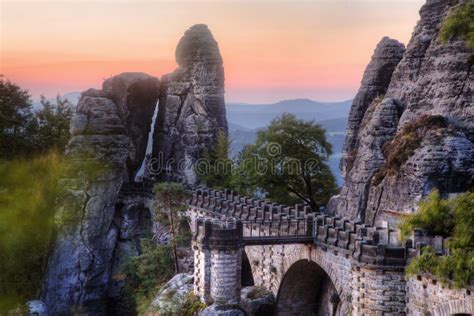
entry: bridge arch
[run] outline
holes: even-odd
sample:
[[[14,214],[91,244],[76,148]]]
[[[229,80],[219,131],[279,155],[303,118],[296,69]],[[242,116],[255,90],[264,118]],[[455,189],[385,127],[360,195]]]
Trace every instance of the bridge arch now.
[[[277,299],[277,307],[278,315],[339,315],[341,308],[341,300],[337,291],[330,277],[321,266],[311,260],[302,259],[294,263],[286,272],[280,284]]]
[[[439,316],[462,315],[474,315],[474,299],[461,299],[459,300],[452,300],[438,306],[434,308],[430,314],[433,316]]]

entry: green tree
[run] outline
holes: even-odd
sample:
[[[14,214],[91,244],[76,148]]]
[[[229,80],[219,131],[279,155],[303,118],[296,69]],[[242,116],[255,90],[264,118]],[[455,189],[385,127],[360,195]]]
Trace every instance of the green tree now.
[[[48,153],[50,151],[63,152],[70,138],[69,129],[70,121],[73,114],[73,106],[68,100],[57,96],[55,103],[48,101],[45,97],[41,96],[41,104],[42,108],[37,112],[33,112],[32,107],[31,97],[27,91],[22,89],[17,85],[0,77],[0,148],[1,158],[8,159]]]
[[[203,159],[200,159],[196,165],[196,171],[201,181],[211,188],[220,189],[231,188],[232,184],[232,172],[233,162],[229,157],[231,141],[223,131],[218,131],[217,138],[215,146],[210,150],[204,150]]]
[[[10,158],[28,153],[29,142],[27,132],[27,126],[31,119],[32,115],[32,105],[31,98],[27,90],[23,90],[17,85],[7,80],[0,76],[0,148],[1,158]]]
[[[64,151],[67,144],[70,138],[69,128],[74,109],[71,103],[67,99],[63,99],[58,95],[56,98],[56,104],[49,101],[43,96],[41,96],[41,101],[42,109],[35,113],[33,128],[31,128],[30,136],[34,141],[34,145],[37,152],[46,152],[52,150]]]
[[[158,216],[158,220],[163,224],[167,225],[170,236],[170,243],[172,251],[175,273],[179,273],[178,257],[177,250],[178,243],[182,240],[180,233],[180,219],[184,216],[184,212],[186,209],[186,203],[189,197],[189,193],[182,184],[173,182],[158,183],[154,188],[154,190],[156,197],[156,208]]]
[[[337,190],[335,180],[327,164],[328,157],[332,154],[332,146],[326,139],[324,129],[317,124],[297,119],[293,114],[284,114],[272,121],[268,127],[258,133],[256,143],[245,147],[239,158],[239,164],[234,182],[239,191],[255,190],[254,193],[261,193],[275,202],[288,204],[301,203],[306,203],[315,211],[326,205],[329,199]]]
[[[133,256],[129,257],[122,271],[126,278],[126,287],[129,293],[133,298],[137,311],[139,315],[144,315],[154,297],[158,292],[160,287],[174,275],[173,262],[169,245],[160,245],[149,239],[142,239],[140,244],[141,246],[141,254],[137,256]]]

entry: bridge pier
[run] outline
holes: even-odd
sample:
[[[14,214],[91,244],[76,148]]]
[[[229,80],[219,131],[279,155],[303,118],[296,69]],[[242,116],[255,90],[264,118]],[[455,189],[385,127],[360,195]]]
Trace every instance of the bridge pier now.
[[[242,222],[238,221],[232,221],[206,220],[198,219],[196,222],[196,228],[193,240],[193,246],[195,258],[194,291],[206,304],[231,305],[239,305],[241,286],[241,266],[243,246]]]

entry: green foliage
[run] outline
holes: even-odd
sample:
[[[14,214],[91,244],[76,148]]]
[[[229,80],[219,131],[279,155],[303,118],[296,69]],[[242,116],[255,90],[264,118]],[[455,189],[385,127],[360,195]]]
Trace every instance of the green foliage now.
[[[448,124],[443,116],[437,115],[423,115],[421,117],[406,124],[400,132],[396,134],[393,140],[384,144],[383,147],[383,151],[385,159],[385,163],[374,176],[373,184],[378,185],[386,175],[393,175],[398,173],[401,167],[420,146],[424,138],[425,138],[434,131],[443,129],[447,132],[448,128]]]
[[[446,43],[448,41],[452,38],[459,38],[465,41],[467,47],[474,49],[474,2],[471,0],[452,11],[443,22],[439,35],[439,38],[442,43]]]
[[[73,108],[69,101],[58,96],[55,105],[41,96],[41,101],[42,109],[37,112],[33,112],[31,98],[27,91],[22,89],[13,83],[0,77],[0,148],[1,158],[10,159],[17,157],[30,157],[33,155],[44,154],[54,150],[63,152],[70,137],[69,130],[69,125],[73,112]]]
[[[186,300],[182,307],[183,313],[178,315],[188,316],[192,316],[201,311],[206,307],[206,304],[200,301],[199,297],[193,294],[194,293],[189,293],[186,298]]]
[[[203,157],[196,165],[196,171],[201,181],[205,183],[209,187],[217,189],[232,188],[232,170],[233,164],[232,160],[228,158],[229,156],[231,141],[223,131],[218,131],[216,144],[212,150],[204,150]]]
[[[45,152],[53,149],[63,152],[70,138],[69,127],[73,112],[73,107],[67,99],[63,99],[58,95],[56,99],[56,105],[47,100],[42,95],[41,99],[42,109],[35,113],[34,120],[30,129],[30,136],[32,139],[36,152]]]
[[[426,201],[420,203],[420,209],[417,214],[407,217],[401,225],[402,234],[407,235],[414,228],[422,228],[434,235],[441,235],[445,237],[451,237],[448,246],[450,253],[448,256],[437,256],[432,247],[424,247],[421,255],[413,260],[407,268],[407,272],[412,274],[422,272],[428,272],[438,277],[443,281],[452,280],[456,286],[461,287],[470,284],[474,278],[474,233],[472,229],[474,222],[474,192],[466,192],[453,199],[447,200],[441,199],[437,191],[433,191]]]
[[[334,178],[327,164],[327,160],[332,151],[331,145],[326,139],[324,129],[315,123],[296,119],[293,114],[284,114],[271,122],[269,126],[258,133],[256,143],[245,147],[240,155],[236,175],[233,180],[234,185],[240,193],[253,195],[262,193],[268,198],[276,202],[285,204],[306,203],[315,211],[327,203],[329,199],[337,190]]]
[[[408,236],[412,232],[414,228],[419,228],[427,231],[434,235],[440,235],[444,237],[448,237],[452,234],[454,226],[454,217],[448,201],[441,199],[439,192],[436,190],[433,190],[424,201],[419,203],[419,208],[417,213],[411,216],[407,216],[402,222],[400,226],[401,231],[404,236]]]
[[[29,143],[27,129],[32,116],[32,105],[29,93],[13,83],[0,76],[0,148],[1,158],[10,158],[16,155],[25,155],[28,151]]]
[[[156,199],[157,220],[168,227],[168,230],[170,234],[170,243],[172,251],[175,270],[175,273],[179,273],[178,256],[177,249],[178,243],[186,242],[186,238],[191,236],[188,234],[181,234],[183,225],[182,223],[183,213],[186,210],[187,204],[190,194],[182,184],[173,182],[158,183],[154,188]]]
[[[53,227],[53,215],[55,207],[55,201],[58,191],[57,182],[61,174],[62,166],[62,160],[60,155],[53,153],[33,159],[20,159],[8,161],[0,161],[0,251],[2,258],[0,262],[0,313],[13,307],[18,303],[23,303],[28,299],[37,298],[44,269],[46,264]]]
[[[159,315],[166,316],[192,316],[203,310],[207,306],[200,301],[199,297],[190,292],[186,296],[183,300],[176,297],[172,304],[168,305],[167,308],[158,309]]]
[[[152,241],[144,238],[141,242],[141,255],[129,257],[123,269],[123,273],[126,278],[127,289],[134,301],[138,312],[141,315],[145,314],[146,310],[156,294],[157,294],[161,286],[169,280],[174,275],[173,262],[171,251],[171,247],[166,245],[158,245]]]

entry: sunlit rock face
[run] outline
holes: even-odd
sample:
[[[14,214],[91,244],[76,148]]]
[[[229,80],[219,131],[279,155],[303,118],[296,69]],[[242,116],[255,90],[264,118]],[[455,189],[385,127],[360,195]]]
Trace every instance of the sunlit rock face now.
[[[404,45],[395,40],[385,37],[378,43],[370,62],[365,70],[359,90],[353,101],[349,116],[344,145],[340,165],[341,170],[343,177],[351,169],[355,153],[359,145],[359,133],[362,121],[370,104],[375,100],[383,98],[388,88],[393,72],[403,56],[405,49]]]
[[[402,214],[416,212],[416,203],[436,187],[444,195],[468,190],[473,185],[474,163],[474,106],[472,95],[474,74],[472,70],[472,53],[461,39],[452,38],[445,44],[439,43],[438,34],[442,23],[449,11],[457,7],[463,1],[447,0],[429,0],[420,10],[421,18],[405,51],[403,57],[394,70],[389,85],[382,99],[375,99],[363,104],[357,103],[353,105],[345,147],[345,156],[341,166],[346,182],[340,194],[332,198],[328,207],[330,212],[378,225],[387,223],[393,227],[398,223]],[[445,127],[419,126],[415,135],[421,135],[419,144],[413,149],[406,152],[407,156],[400,164],[394,167],[386,160],[391,152],[395,152],[406,132],[406,125],[429,121],[426,117],[440,118],[447,123]],[[352,112],[363,114],[363,118],[355,120]],[[351,127],[351,118],[353,123],[360,122]],[[365,112],[358,109],[366,108]]]
[[[51,314],[69,314],[75,312],[90,314],[106,314],[107,300],[106,294],[114,267],[114,255],[116,248],[123,252],[123,247],[117,243],[126,239],[124,235],[129,235],[134,222],[141,223],[149,216],[143,206],[131,214],[129,208],[117,205],[120,191],[124,182],[128,182],[137,165],[143,159],[146,141],[154,105],[157,101],[159,90],[159,80],[146,74],[126,73],[106,80],[102,90],[91,89],[83,93],[77,107],[71,125],[71,139],[67,147],[66,156],[69,171],[59,183],[63,191],[59,199],[55,220],[59,227],[58,235],[50,257],[43,285],[42,298],[46,303]],[[145,223],[133,231],[133,237],[137,240],[149,224]],[[136,254],[136,249],[131,249],[131,254]],[[148,123],[142,124],[141,119]]]
[[[195,25],[185,32],[176,49],[176,60],[179,66],[173,73],[163,76],[162,81],[162,91],[159,102],[159,110],[154,132],[153,158],[157,158],[157,165],[151,166],[157,179],[177,180],[193,186],[198,181],[193,166],[202,153],[204,148],[212,148],[216,140],[216,136],[219,131],[227,132],[227,125],[224,96],[224,74],[223,63],[217,43],[206,25]]]

